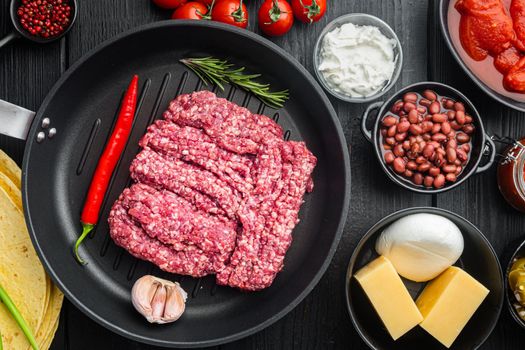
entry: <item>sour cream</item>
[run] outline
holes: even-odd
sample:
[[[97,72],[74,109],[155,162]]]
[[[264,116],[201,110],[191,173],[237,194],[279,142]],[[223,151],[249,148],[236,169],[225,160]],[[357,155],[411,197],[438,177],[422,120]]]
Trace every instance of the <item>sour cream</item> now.
[[[394,49],[396,45],[396,40],[387,38],[377,27],[367,25],[363,26],[346,23],[326,34],[321,44],[319,69],[329,87],[341,94],[352,97],[367,97],[375,94],[385,86],[392,77],[396,65]]]

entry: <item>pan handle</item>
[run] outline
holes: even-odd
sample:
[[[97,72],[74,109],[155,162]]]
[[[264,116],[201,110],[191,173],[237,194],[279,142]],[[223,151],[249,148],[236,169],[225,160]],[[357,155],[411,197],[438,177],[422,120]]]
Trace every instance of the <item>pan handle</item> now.
[[[0,48],[1,48],[9,43],[14,40],[20,37],[20,34],[16,32],[13,31],[0,40]]]
[[[17,138],[22,140],[26,140],[31,125],[36,113],[26,109],[2,100],[0,98],[0,134]]]
[[[379,109],[384,103],[383,101],[379,101],[373,103],[369,105],[365,111],[362,116],[361,124],[361,128],[362,132],[366,139],[370,142],[372,142],[372,135],[371,131],[367,127],[367,123],[368,117],[371,111],[377,109]]]
[[[486,135],[486,139],[484,149],[484,153],[486,153],[489,158],[489,159],[486,164],[477,168],[475,173],[478,174],[483,172],[489,169],[493,164],[495,160],[496,152],[496,147],[494,142],[490,136]]]

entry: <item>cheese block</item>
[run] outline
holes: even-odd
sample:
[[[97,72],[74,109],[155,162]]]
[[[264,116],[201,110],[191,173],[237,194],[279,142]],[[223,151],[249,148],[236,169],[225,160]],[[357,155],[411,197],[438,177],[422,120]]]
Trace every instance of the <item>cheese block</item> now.
[[[389,260],[382,255],[358,271],[354,276],[361,286],[393,339],[397,339],[419,324],[423,320],[422,316],[398,274]]]
[[[467,273],[458,267],[452,266],[435,279],[427,284],[427,285],[416,301],[417,305],[424,319],[419,325],[449,349],[452,344],[488,294],[489,290]]]

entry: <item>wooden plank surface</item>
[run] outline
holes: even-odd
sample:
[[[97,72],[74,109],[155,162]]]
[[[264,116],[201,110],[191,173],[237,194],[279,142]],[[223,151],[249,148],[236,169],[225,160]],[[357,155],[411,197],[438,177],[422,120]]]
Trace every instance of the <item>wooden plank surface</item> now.
[[[368,228],[384,216],[402,208],[436,205],[453,211],[469,219],[487,235],[500,255],[510,240],[523,236],[524,217],[511,209],[504,203],[496,187],[494,168],[485,174],[474,177],[458,189],[439,196],[417,195],[397,187],[390,182],[377,163],[371,146],[360,133],[360,116],[366,105],[344,103],[332,99],[344,130],[351,153],[352,171],[352,199],[348,222],[334,260],[320,283],[302,303],[280,321],[251,337],[211,349],[367,349],[354,330],[348,317],[343,294],[346,266],[355,245]],[[444,45],[438,29],[434,10],[438,1],[404,0],[330,0],[327,14],[320,22],[312,26],[297,24],[286,36],[272,40],[295,57],[312,73],[312,53],[315,40],[322,29],[330,20],[347,13],[358,12],[370,13],[383,19],[393,27],[402,42],[405,60],[402,76],[393,90],[415,82],[431,79],[448,83],[465,92],[479,107],[482,112],[488,131],[517,137],[525,134],[525,119],[522,114],[501,106],[480,92],[460,69]],[[139,25],[169,18],[169,13],[158,9],[151,5],[149,0],[124,0],[116,1],[93,0],[80,2],[79,15],[76,24],[67,38],[47,46],[35,46],[25,42],[19,42],[0,50],[0,98],[34,109],[38,107],[47,92],[65,69],[93,47],[116,34]],[[54,350],[75,349],[158,349],[127,340],[110,332],[93,322],[66,301],[63,309],[60,329],[52,346]],[[520,349],[525,342],[525,332],[521,332],[504,310],[499,326],[482,349]],[[0,146],[20,162],[22,158],[23,143],[0,137]],[[7,8],[9,0],[0,0],[0,33],[7,33],[9,29]],[[251,16],[250,29],[256,31],[256,9],[261,1],[251,0],[248,4]]]

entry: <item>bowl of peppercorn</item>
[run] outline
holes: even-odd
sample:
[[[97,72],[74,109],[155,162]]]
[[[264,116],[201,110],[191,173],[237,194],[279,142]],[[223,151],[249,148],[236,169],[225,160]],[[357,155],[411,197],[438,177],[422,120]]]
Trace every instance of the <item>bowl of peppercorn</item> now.
[[[15,30],[2,39],[0,39],[0,48],[15,39],[22,37],[37,43],[45,44],[61,38],[70,30],[77,16],[77,0],[12,0],[10,6],[10,15]]]

